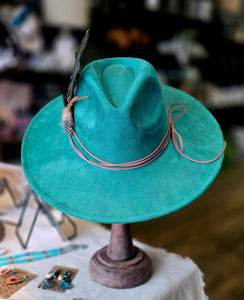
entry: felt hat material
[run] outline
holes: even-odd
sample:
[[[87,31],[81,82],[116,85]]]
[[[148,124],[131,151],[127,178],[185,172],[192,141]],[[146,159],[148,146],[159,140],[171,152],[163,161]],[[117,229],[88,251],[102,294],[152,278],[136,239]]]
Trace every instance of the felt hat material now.
[[[62,96],[59,96],[44,107],[33,119],[26,132],[22,145],[22,162],[25,174],[32,187],[42,199],[61,211],[76,217],[103,223],[123,223],[143,221],[165,215],[186,206],[204,192],[217,175],[222,163],[223,155],[217,160],[208,164],[200,164],[190,161],[178,154],[171,140],[163,152],[155,161],[139,169],[118,171],[104,169],[90,164],[79,156],[72,147],[68,136],[61,125],[63,105]],[[184,146],[183,151],[187,156],[203,161],[211,159],[220,153],[224,144],[222,132],[217,122],[211,114],[201,103],[190,96],[176,89],[160,84],[155,69],[146,61],[133,58],[112,58],[92,62],[83,69],[76,94],[78,97],[89,96],[74,104],[74,115],[75,131],[84,145],[94,155],[109,162],[118,163],[137,160],[152,153],[159,144],[168,129],[167,107],[176,102],[187,101],[187,112],[174,122],[175,129],[181,134]]]

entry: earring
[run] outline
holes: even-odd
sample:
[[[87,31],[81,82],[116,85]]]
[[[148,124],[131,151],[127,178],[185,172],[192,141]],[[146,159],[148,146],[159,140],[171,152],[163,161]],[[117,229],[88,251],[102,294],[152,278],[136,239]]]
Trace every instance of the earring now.
[[[65,289],[70,289],[73,287],[69,284],[71,281],[71,277],[70,279],[71,274],[70,272],[66,272],[63,277],[62,275],[60,276],[59,274],[58,280],[62,280],[59,286],[58,285],[58,289],[67,290]]]
[[[62,281],[64,277],[62,274],[59,274],[57,279],[58,281]]]
[[[45,275],[45,277],[46,279],[51,280],[53,278],[54,274],[54,272],[49,272],[49,273]]]
[[[45,279],[46,278],[43,283],[42,286],[43,289],[50,289],[54,287],[54,282],[52,280],[57,278],[59,275],[59,270],[55,270],[57,271],[49,272],[49,273],[45,275]]]
[[[70,289],[73,287],[71,285],[63,280],[62,280],[59,286],[58,287],[59,291],[60,289],[63,290]]]
[[[49,289],[53,287],[54,286],[54,282],[50,280],[46,279],[45,279],[42,286],[42,289]]]
[[[71,283],[70,275],[71,277],[71,273],[70,272],[66,272],[63,277],[64,281],[69,283],[70,281]]]
[[[0,277],[1,277],[6,274],[9,274],[7,273],[11,272],[11,270],[7,268],[3,268],[5,269],[0,270]]]
[[[56,271],[50,272],[47,274],[45,276],[46,279],[51,280],[57,278],[58,274],[59,276],[59,271],[58,270]]]
[[[7,285],[15,284],[23,282],[22,281],[19,277],[15,276],[12,276],[7,278],[6,279],[5,281]]]

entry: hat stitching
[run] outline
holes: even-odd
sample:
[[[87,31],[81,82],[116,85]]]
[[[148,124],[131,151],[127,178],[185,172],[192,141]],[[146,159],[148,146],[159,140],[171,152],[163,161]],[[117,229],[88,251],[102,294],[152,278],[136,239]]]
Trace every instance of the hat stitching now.
[[[62,210],[60,211],[64,211],[68,208],[71,212],[74,210],[74,214],[72,215],[76,216],[76,214],[75,212],[83,213],[83,212],[87,213],[92,216],[96,217],[97,216],[105,218],[103,219],[119,218],[119,216],[108,216],[95,214],[89,211],[87,211],[79,209],[74,209],[65,205],[57,203],[56,208]],[[160,215],[156,213],[159,210],[157,209],[158,210],[147,211],[147,213],[140,214],[136,214],[130,215],[124,218],[124,220],[128,220],[136,216],[136,217],[140,217],[147,216],[147,219],[153,218],[152,216],[148,217],[148,212],[149,214],[153,214]],[[168,206],[170,207],[174,207],[181,202],[185,201],[188,197],[189,198],[195,194],[196,189],[192,192],[191,192],[186,196],[179,201],[175,201],[174,204],[174,205],[169,204]],[[198,192],[194,197],[192,201],[201,194],[200,190],[203,185],[204,187],[208,180],[208,177],[207,180],[201,183],[198,187],[199,188]],[[48,197],[46,198],[51,197],[55,204],[56,202],[56,200],[48,195],[45,191],[40,192]],[[33,185],[40,188],[33,177],[33,176],[29,175],[31,176],[29,177],[33,179]],[[213,171],[209,174],[209,178],[212,173],[217,170],[212,170]],[[210,181],[207,186],[208,186],[212,183]],[[50,201],[45,199],[46,203]],[[186,206],[187,204],[183,205]]]
[[[74,209],[65,205],[61,204],[58,203],[53,197],[49,196],[46,192],[41,190],[41,192],[39,192],[39,196],[41,194],[45,195],[48,198],[44,200],[49,203],[48,197],[49,198],[51,198],[53,202],[57,204],[56,208],[62,210],[60,211],[64,211],[68,208],[71,213],[70,212],[71,216],[73,211],[74,211],[73,215],[76,216],[76,212],[83,213],[83,212],[87,213],[92,216],[96,217],[97,216],[102,217],[105,219],[109,219],[113,218],[115,219],[120,217],[118,216],[108,216],[95,214],[89,211],[87,211],[79,209]],[[157,213],[158,209],[156,210],[148,210],[147,213],[130,215],[124,218],[124,220],[126,220],[130,221],[130,218],[137,217],[141,217],[145,216],[148,220],[149,219],[154,217],[152,215],[161,215]],[[205,186],[207,182],[208,182],[207,186],[208,186],[212,183],[207,180],[212,177],[210,176],[217,170],[213,169],[210,173],[206,180],[201,183],[198,187],[198,193],[194,196],[192,201],[201,194],[201,190],[202,186]],[[191,192],[186,196],[179,201],[176,200],[173,205],[169,203],[167,206],[171,208],[184,201],[188,198],[192,197],[197,189],[195,189],[195,190]],[[33,188],[38,190],[38,187],[40,190],[40,187],[33,176],[29,174],[25,175],[31,179],[32,179],[32,184]],[[27,137],[30,135],[31,131],[30,129],[27,133]],[[28,168],[28,160],[26,160],[26,165]],[[152,214],[149,218],[148,213]],[[184,206],[187,205],[186,203]]]

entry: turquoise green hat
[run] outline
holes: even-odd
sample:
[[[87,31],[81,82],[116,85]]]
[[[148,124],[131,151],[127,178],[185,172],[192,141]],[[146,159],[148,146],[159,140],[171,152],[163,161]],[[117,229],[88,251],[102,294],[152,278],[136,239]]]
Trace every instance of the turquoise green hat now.
[[[89,153],[84,150],[73,134],[67,134],[62,126],[63,96],[59,96],[48,104],[34,117],[27,130],[22,143],[22,163],[25,174],[34,191],[45,201],[59,210],[79,218],[104,223],[128,223],[148,220],[168,214],[189,204],[206,190],[215,178],[222,164],[224,143],[222,132],[216,120],[202,104],[190,96],[176,89],[160,84],[155,70],[152,65],[143,60],[134,58],[111,58],[92,62],[84,68],[80,77],[76,94],[79,97],[89,96],[76,102],[72,105],[74,124],[69,125],[74,129],[77,136]],[[147,164],[139,163],[135,169],[127,169],[123,163],[132,162],[146,157]],[[102,162],[93,157],[115,164],[123,164],[118,166]],[[161,142],[165,137],[164,146],[157,150]],[[208,161],[217,158],[210,163],[200,163],[200,161]],[[85,155],[87,160],[80,156]]]

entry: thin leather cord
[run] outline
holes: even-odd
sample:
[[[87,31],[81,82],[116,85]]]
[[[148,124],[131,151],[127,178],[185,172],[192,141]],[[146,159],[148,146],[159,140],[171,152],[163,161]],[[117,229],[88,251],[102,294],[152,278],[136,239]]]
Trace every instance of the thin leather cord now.
[[[197,163],[204,164],[210,163],[216,161],[224,152],[226,148],[226,142],[224,142],[224,145],[222,151],[214,158],[213,159],[204,161],[196,160],[190,157],[186,156],[183,152],[183,143],[181,135],[177,132],[174,126],[174,122],[185,113],[186,113],[187,109],[187,107],[185,106],[181,106],[172,110],[168,115],[169,119],[169,123],[172,131],[172,138],[174,146],[178,153],[185,158],[189,160]],[[176,102],[172,104],[167,108],[167,112],[169,112],[170,108],[175,105],[182,104],[186,104],[189,102]],[[183,111],[172,120],[172,113],[176,111],[181,109],[183,109]],[[180,142],[180,147],[179,147],[176,136],[177,136]]]
[[[171,108],[176,105],[186,104],[189,103],[185,101],[183,102],[176,102],[168,106],[167,110],[168,116],[168,128],[162,140],[156,149],[152,153],[141,159],[129,162],[121,163],[113,163],[105,161],[99,158],[94,155],[86,148],[77,135],[74,128],[72,128],[72,131],[69,135],[70,141],[73,148],[78,155],[89,163],[98,167],[111,170],[129,170],[139,168],[149,164],[159,157],[168,145],[171,135],[172,137],[173,145],[178,153],[185,158],[196,163],[207,164],[215,161],[224,153],[226,146],[226,142],[224,142],[224,146],[221,152],[214,158],[206,161],[202,161],[196,160],[187,156],[183,152],[183,143],[181,135],[177,132],[174,126],[174,122],[184,114],[188,111],[186,106],[179,106],[175,108],[170,111]],[[72,138],[73,134],[80,145],[88,155],[94,159],[94,160],[87,158],[76,146]],[[183,110],[176,117],[172,119],[172,114],[178,111]]]
[[[98,161],[98,162],[89,159],[84,155],[80,152],[80,151],[75,145],[70,134],[70,141],[73,147],[77,154],[85,160],[89,162],[89,163],[102,168],[113,170],[129,170],[141,167],[146,165],[150,163],[156,159],[163,151],[166,147],[170,139],[170,127],[168,127],[168,129],[164,137],[159,145],[152,153],[145,157],[141,159],[135,161],[123,163],[119,163],[117,164],[108,162],[100,159],[89,152],[80,140],[75,131],[73,131],[73,133],[79,143],[85,151],[88,154]]]

